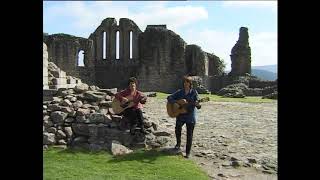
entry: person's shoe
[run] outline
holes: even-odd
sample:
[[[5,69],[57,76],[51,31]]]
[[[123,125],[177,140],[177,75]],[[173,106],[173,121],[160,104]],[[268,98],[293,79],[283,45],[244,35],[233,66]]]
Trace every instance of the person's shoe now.
[[[130,130],[130,134],[133,135],[135,134],[136,126],[134,125],[132,126],[131,126]]]
[[[180,145],[176,144],[178,145],[175,145],[174,149],[176,150],[180,150]]]
[[[190,154],[186,154],[184,157],[187,159],[188,159],[192,156]]]

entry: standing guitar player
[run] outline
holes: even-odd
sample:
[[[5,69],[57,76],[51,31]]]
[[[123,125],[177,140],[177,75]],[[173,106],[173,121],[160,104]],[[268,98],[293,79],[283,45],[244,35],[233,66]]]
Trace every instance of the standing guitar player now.
[[[137,80],[135,77],[131,77],[128,81],[128,88],[119,92],[115,94],[115,98],[119,100],[122,104],[124,104],[130,101],[130,102],[134,102],[133,106],[124,110],[123,115],[130,120],[130,133],[133,134],[136,127],[137,126],[141,128],[141,132],[145,134],[147,133],[145,130],[143,120],[143,116],[142,111],[143,105],[141,105],[146,103],[147,97],[143,95],[140,91],[137,90]]]
[[[186,108],[187,112],[182,114],[179,114],[176,118],[175,135],[176,133],[176,144],[175,148],[176,150],[180,150],[181,140],[181,133],[182,127],[185,123],[186,124],[187,130],[187,136],[186,153],[185,158],[189,158],[191,149],[193,136],[193,132],[196,122],[196,106],[199,110],[201,107],[198,103],[198,92],[194,89],[192,87],[192,78],[189,76],[184,76],[183,81],[183,89],[180,89],[171,95],[168,96],[167,99],[169,103],[175,103],[179,100],[181,100],[185,101]]]

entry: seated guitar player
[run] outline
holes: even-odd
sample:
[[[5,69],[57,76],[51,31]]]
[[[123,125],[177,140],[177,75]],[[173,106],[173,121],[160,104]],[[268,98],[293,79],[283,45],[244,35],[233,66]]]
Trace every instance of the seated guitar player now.
[[[140,127],[142,133],[146,134],[148,132],[146,132],[144,127],[142,110],[143,106],[144,105],[141,105],[146,103],[147,97],[143,95],[140,91],[137,90],[137,79],[133,77],[130,77],[128,81],[128,88],[119,92],[115,94],[115,98],[119,100],[122,104],[124,104],[130,101],[134,103],[135,104],[131,107],[124,110],[123,115],[127,118],[128,118],[130,126],[130,133],[134,135],[134,131],[137,126]]]

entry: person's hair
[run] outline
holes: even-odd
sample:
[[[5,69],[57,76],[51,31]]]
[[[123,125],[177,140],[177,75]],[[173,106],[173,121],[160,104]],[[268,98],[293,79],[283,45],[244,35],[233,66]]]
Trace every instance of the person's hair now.
[[[190,88],[194,87],[193,86],[192,84],[192,80],[191,76],[187,75],[183,77],[183,84],[186,80],[186,82],[190,83]]]
[[[134,77],[130,77],[128,81],[128,87],[132,81],[133,82],[137,85],[137,79]]]

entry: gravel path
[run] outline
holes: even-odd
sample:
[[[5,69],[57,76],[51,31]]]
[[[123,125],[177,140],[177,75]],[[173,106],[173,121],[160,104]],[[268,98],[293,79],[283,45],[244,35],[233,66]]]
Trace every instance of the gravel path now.
[[[197,113],[197,122],[194,133],[192,152],[192,160],[194,161],[207,172],[212,179],[273,179],[277,180],[277,101],[270,103],[252,103],[230,102],[210,102],[202,103],[202,107]],[[162,100],[155,98],[149,98],[147,103],[144,108],[144,114],[147,118],[158,120],[161,128],[167,128],[172,135],[169,143],[170,147],[175,145],[175,137],[174,133],[175,119],[169,117],[166,112],[166,100]],[[182,141],[183,151],[185,150],[186,134],[186,128],[184,125],[182,133]]]

